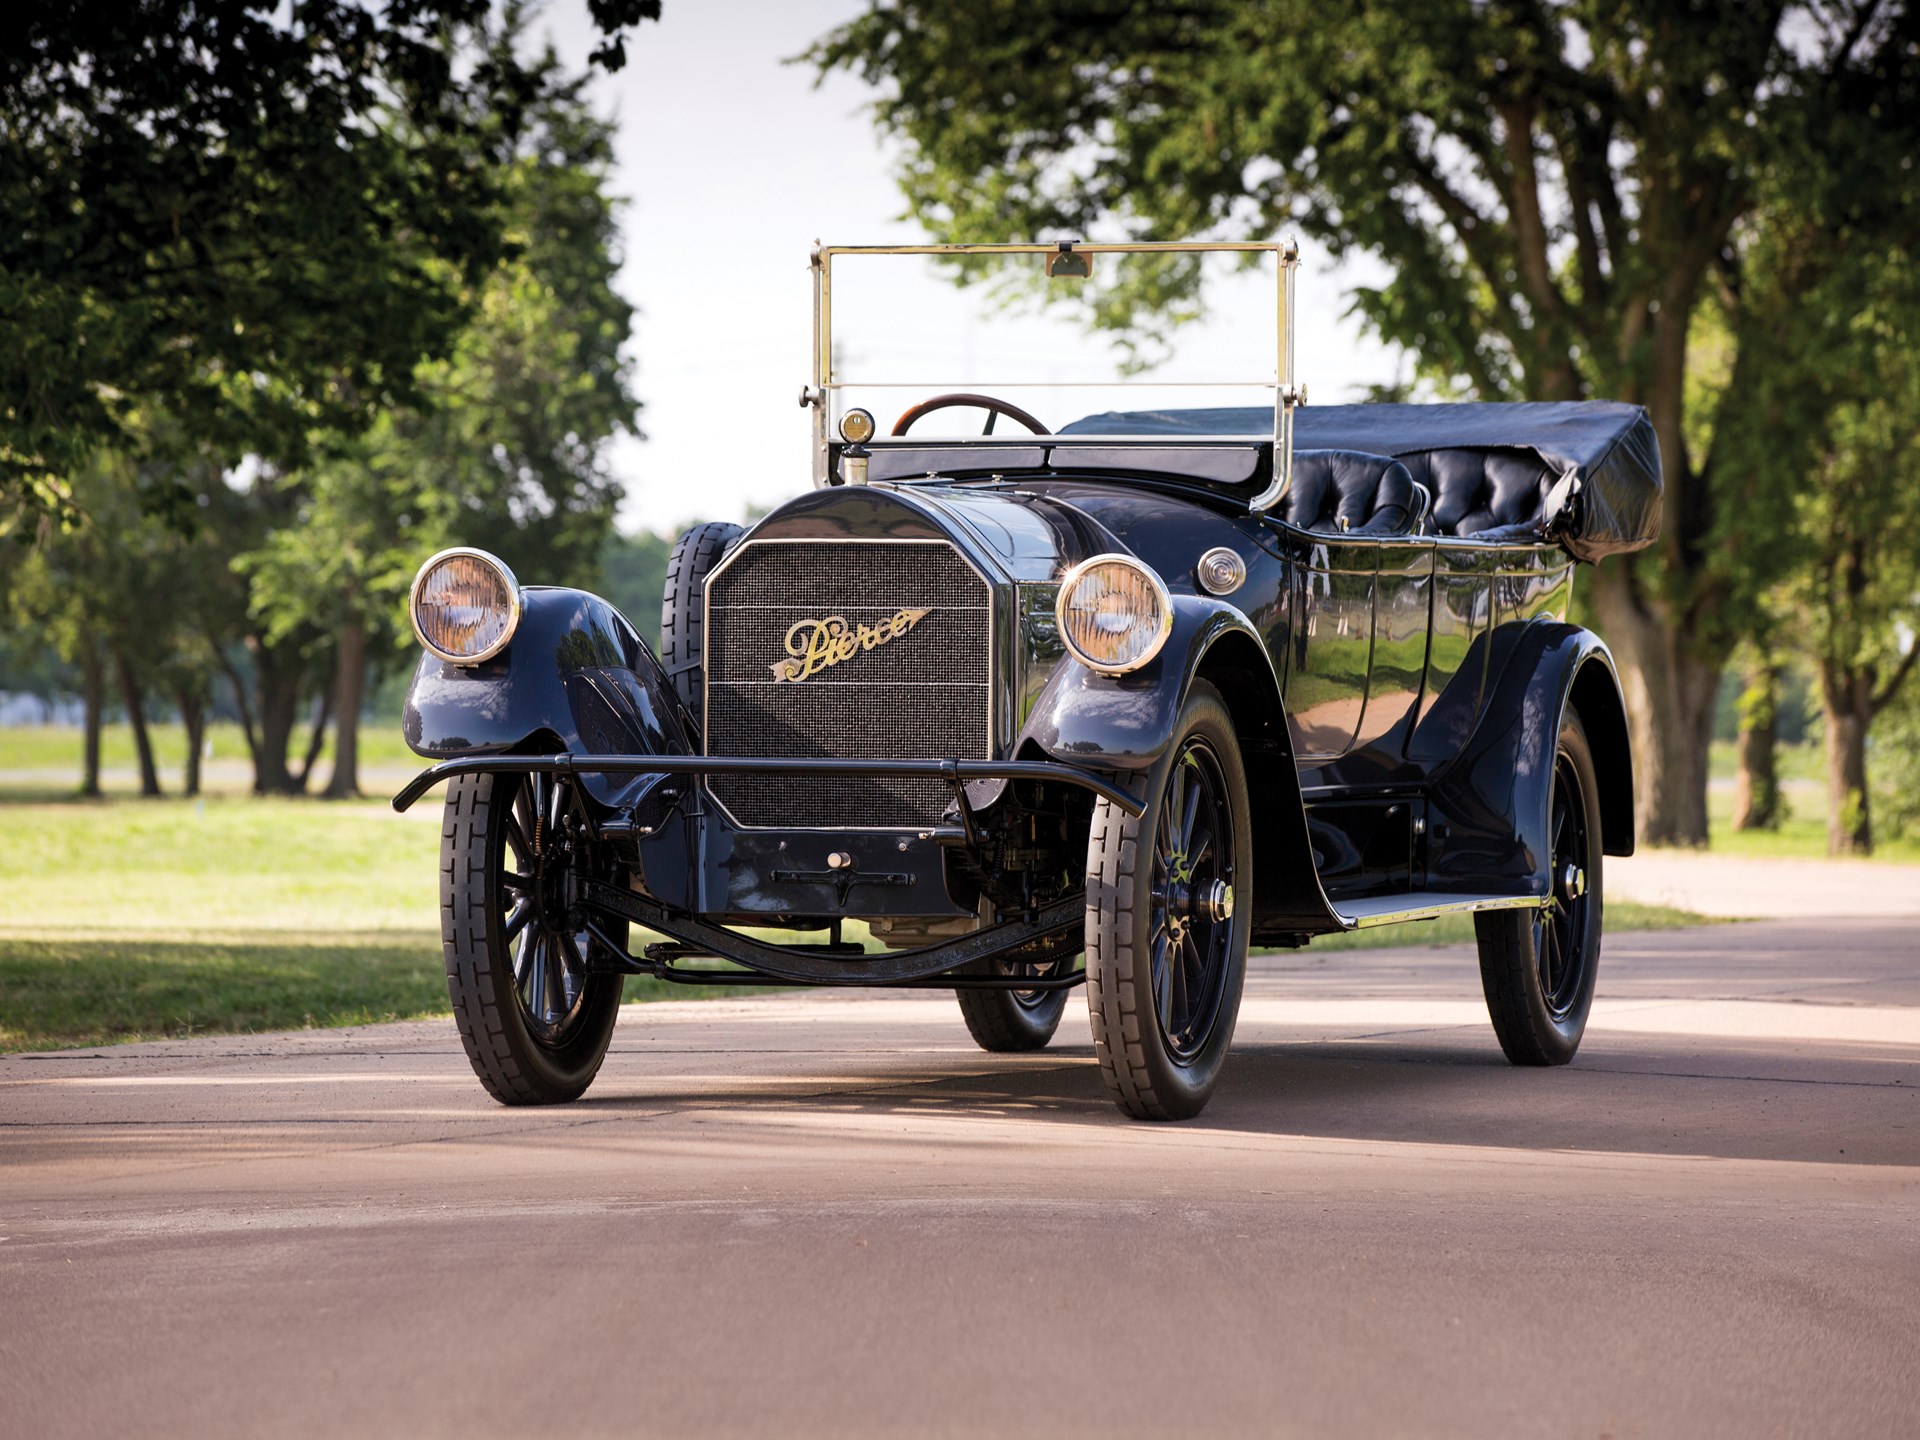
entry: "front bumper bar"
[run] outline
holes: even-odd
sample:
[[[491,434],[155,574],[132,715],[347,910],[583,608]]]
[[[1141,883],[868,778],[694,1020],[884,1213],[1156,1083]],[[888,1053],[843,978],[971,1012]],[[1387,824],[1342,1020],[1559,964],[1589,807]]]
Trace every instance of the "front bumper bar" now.
[[[708,775],[723,774],[804,775],[940,779],[949,783],[960,797],[963,818],[972,821],[961,786],[973,780],[1022,779],[1066,784],[1090,791],[1135,817],[1144,813],[1144,803],[1111,780],[1076,767],[1053,761],[994,761],[953,759],[885,760],[639,755],[561,753],[549,755],[472,756],[441,762],[417,775],[392,799],[394,810],[404,812],[436,784],[461,775],[481,773],[574,775],[583,773]]]

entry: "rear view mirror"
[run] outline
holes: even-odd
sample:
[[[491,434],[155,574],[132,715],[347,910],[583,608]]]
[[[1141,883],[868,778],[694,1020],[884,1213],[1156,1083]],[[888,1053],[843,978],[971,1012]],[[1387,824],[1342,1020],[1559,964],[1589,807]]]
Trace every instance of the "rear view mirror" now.
[[[1069,244],[1063,243],[1059,250],[1046,256],[1045,273],[1051,279],[1085,279],[1090,277],[1090,259],[1087,255],[1073,251]]]

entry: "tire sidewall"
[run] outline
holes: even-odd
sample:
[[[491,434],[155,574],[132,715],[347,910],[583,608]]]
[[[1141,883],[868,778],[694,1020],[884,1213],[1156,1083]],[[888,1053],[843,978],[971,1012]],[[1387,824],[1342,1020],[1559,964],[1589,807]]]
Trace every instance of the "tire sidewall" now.
[[[1496,951],[1488,952],[1486,939],[1482,943],[1483,970],[1491,953],[1500,957],[1497,964],[1517,967],[1525,1015],[1511,1018],[1523,1026],[1516,1036],[1503,1036],[1503,1046],[1517,1063],[1557,1066],[1571,1062],[1580,1047],[1595,994],[1603,930],[1602,837],[1597,788],[1597,772],[1579,715],[1570,708],[1562,718],[1552,757],[1556,780],[1559,756],[1567,756],[1580,783],[1588,844],[1586,928],[1581,938],[1583,971],[1580,986],[1565,1016],[1553,1016],[1539,972],[1537,911],[1515,912],[1480,917],[1482,935],[1499,937]],[[1550,850],[1546,860],[1550,890],[1555,880],[1550,870],[1554,862]],[[1546,819],[1550,833],[1553,800],[1549,794]],[[1509,1042],[1517,1038],[1521,1048],[1517,1055]],[[1487,922],[1502,927],[1498,930],[1485,929]]]
[[[453,782],[473,792],[459,799],[470,806],[476,801],[487,809],[484,831],[468,832],[485,847],[483,855],[457,853],[451,857],[451,913],[470,913],[477,900],[484,918],[477,948],[453,934],[447,937],[446,958],[450,987],[456,991],[456,1019],[463,1029],[474,1023],[496,1026],[517,1075],[481,1076],[497,1096],[512,1103],[550,1103],[575,1099],[591,1084],[608,1050],[620,1006],[623,978],[619,973],[589,975],[577,1024],[559,1045],[550,1044],[533,1033],[516,989],[511,946],[505,936],[502,885],[506,824],[519,776],[480,774]],[[458,1003],[460,988],[477,994],[486,1014],[483,1020]],[[492,1037],[462,1035],[470,1054],[480,1064],[474,1048]]]
[[[1554,771],[1557,780],[1559,756],[1567,756],[1579,781],[1587,844],[1585,929],[1581,941],[1583,971],[1580,986],[1565,1016],[1553,1017],[1540,979],[1533,927],[1529,923],[1526,948],[1528,952],[1527,993],[1544,1037],[1561,1052],[1559,1064],[1571,1059],[1581,1043],[1596,990],[1603,925],[1603,841],[1596,766],[1578,713],[1569,708],[1563,717],[1556,742]],[[1550,828],[1552,811],[1550,798],[1548,818]],[[1550,889],[1555,878],[1549,873],[1548,881]]]
[[[1250,806],[1244,765],[1231,715],[1217,691],[1203,681],[1195,681],[1164,757],[1151,769],[1147,810],[1139,817],[1122,821],[1122,829],[1135,841],[1134,852],[1140,873],[1131,876],[1135,892],[1129,935],[1133,984],[1138,987],[1138,1042],[1155,1101],[1155,1118],[1184,1119],[1199,1113],[1212,1094],[1231,1046],[1244,986],[1252,893],[1252,870]],[[1173,766],[1187,742],[1194,737],[1206,740],[1220,763],[1235,832],[1234,925],[1214,1028],[1198,1053],[1185,1061],[1169,1052],[1152,992],[1151,953],[1153,914],[1145,895],[1151,883],[1154,840],[1164,806]],[[1098,961],[1094,944],[1088,943],[1089,999],[1097,1013],[1101,992],[1125,982],[1111,950],[1104,946]],[[1099,869],[1097,857],[1090,855],[1090,886]],[[1090,904],[1090,931],[1096,921]]]

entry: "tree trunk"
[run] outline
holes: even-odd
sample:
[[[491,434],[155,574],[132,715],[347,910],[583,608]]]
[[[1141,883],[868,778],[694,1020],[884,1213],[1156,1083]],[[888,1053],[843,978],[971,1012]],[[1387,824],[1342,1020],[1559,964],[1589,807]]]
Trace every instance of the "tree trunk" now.
[[[82,651],[81,658],[84,716],[83,769],[81,796],[88,798],[97,798],[102,794],[100,778],[102,714],[104,698],[104,680],[100,658],[93,645],[89,642]]]
[[[1822,665],[1822,687],[1829,802],[1828,846],[1831,856],[1870,855],[1873,845],[1866,763],[1866,742],[1871,720],[1870,684],[1862,674]]]
[[[1776,831],[1782,814],[1777,769],[1779,671],[1765,655],[1755,658],[1747,673],[1747,682],[1739,703],[1738,763],[1732,824],[1736,831]]]
[[[360,795],[357,774],[357,727],[365,691],[367,636],[365,620],[355,617],[343,625],[338,638],[334,700],[335,724],[335,753],[332,773],[324,793],[329,798],[351,798]]]
[[[220,667],[230,683],[249,756],[258,773],[260,749],[254,725],[247,691],[236,669],[222,653],[219,661]]]
[[[288,746],[297,721],[299,698],[299,673],[285,674],[268,657],[256,657],[260,700],[259,741],[254,757],[256,794],[295,794],[300,788],[288,764]]]
[[[204,696],[186,688],[177,691],[177,701],[186,735],[187,752],[184,768],[184,793],[191,798],[200,794],[202,781],[202,759],[206,717]]]
[[[162,793],[143,709],[143,696],[130,662],[124,654],[116,654],[115,659],[123,700],[134,739],[141,779],[141,793],[143,797],[158,797]]]
[[[306,792],[313,768],[324,744],[325,733],[333,702],[331,689],[322,692],[316,703],[314,718],[311,726],[308,744],[300,771],[295,778],[297,793]]]
[[[1688,638],[1648,611],[1633,591],[1631,573],[1617,562],[1596,570],[1592,590],[1596,619],[1620,669],[1633,755],[1636,838],[1642,844],[1701,847],[1707,843],[1706,794],[1714,702],[1721,665],[1716,657],[1703,657],[1687,647]]]

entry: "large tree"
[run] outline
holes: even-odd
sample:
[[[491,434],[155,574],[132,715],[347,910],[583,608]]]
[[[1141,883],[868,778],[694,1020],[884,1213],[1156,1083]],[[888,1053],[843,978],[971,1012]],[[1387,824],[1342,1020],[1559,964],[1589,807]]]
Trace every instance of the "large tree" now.
[[[253,607],[273,640],[305,631],[330,636],[335,757],[327,794],[357,794],[357,723],[368,679],[414,653],[403,612],[409,581],[426,554],[447,544],[479,544],[498,551],[523,575],[547,583],[592,584],[622,491],[605,464],[605,442],[618,431],[632,430],[638,406],[625,353],[634,310],[613,285],[619,266],[616,200],[608,192],[613,126],[592,113],[582,78],[566,76],[550,51],[530,70],[539,87],[500,184],[506,232],[516,248],[475,290],[470,319],[447,359],[423,365],[414,378],[423,403],[384,415],[365,434],[339,440],[305,468],[269,480],[287,509],[283,520],[238,562],[252,580]],[[511,16],[498,45],[518,49],[521,39]]]
[[[507,49],[482,49],[479,63],[456,65],[465,38],[490,29],[490,0],[142,0],[102,6],[55,0],[14,0],[0,26],[0,521],[64,502],[71,480],[102,447],[133,455],[153,437],[138,417],[161,412],[186,444],[297,462],[314,432],[357,432],[394,407],[418,403],[418,362],[447,354],[468,317],[468,297],[506,251],[493,155],[512,145],[537,80]],[[589,0],[605,38],[594,58],[617,68],[625,28],[659,14],[659,0]]]
[[[1809,384],[1826,384],[1846,397],[1832,409],[1806,483],[1797,489],[1795,536],[1804,553],[1786,597],[1813,657],[1820,684],[1828,771],[1829,849],[1832,854],[1870,854],[1875,841],[1868,768],[1870,733],[1920,665],[1920,447],[1920,275],[1902,255],[1888,264],[1907,293],[1896,296],[1877,286],[1847,318],[1856,345],[1852,362]]]
[[[1160,6],[1115,0],[900,0],[874,9],[820,41],[808,58],[872,82],[880,128],[901,143],[900,180],[917,218],[940,239],[1255,236],[1297,231],[1332,255],[1372,252],[1392,266],[1391,283],[1355,293],[1356,310],[1382,337],[1406,347],[1436,389],[1491,399],[1613,397],[1645,403],[1660,437],[1667,487],[1659,547],[1598,571],[1591,592],[1599,625],[1622,662],[1633,726],[1642,839],[1704,844],[1707,749],[1716,681],[1764,575],[1770,540],[1743,527],[1755,473],[1719,437],[1756,433],[1757,379],[1781,343],[1778,311],[1746,312],[1748,245],[1759,223],[1802,244],[1777,254],[1772,293],[1811,290],[1873,249],[1919,239],[1912,156],[1920,151],[1920,49],[1907,5],[1876,0],[1754,5],[1740,0],[1388,0],[1192,0]],[[1110,324],[1188,308],[1201,289],[1199,266],[1175,260],[1126,272],[1089,309]],[[1725,362],[1704,385],[1689,342],[1711,310],[1729,338]]]

